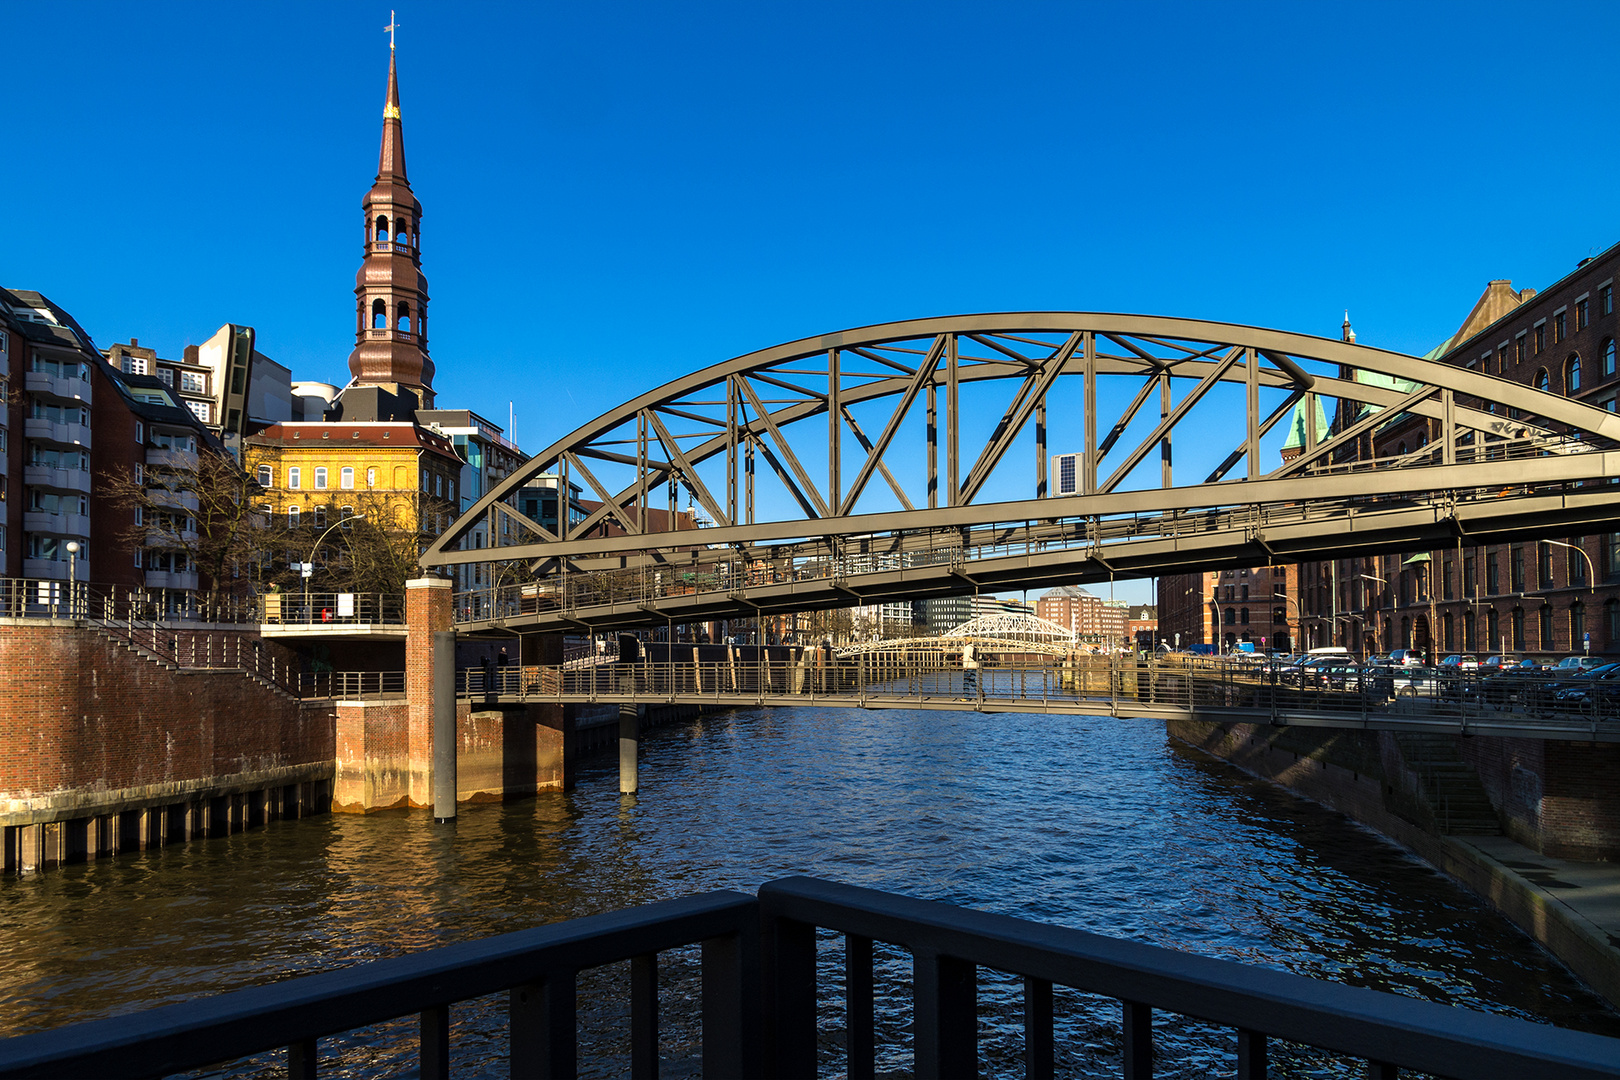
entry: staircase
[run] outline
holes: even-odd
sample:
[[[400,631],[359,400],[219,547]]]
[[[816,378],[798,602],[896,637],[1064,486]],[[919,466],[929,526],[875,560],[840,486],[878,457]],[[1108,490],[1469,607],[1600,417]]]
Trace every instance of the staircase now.
[[[105,624],[95,620],[87,620],[84,625],[118,648],[125,650],[142,659],[170,671],[180,671],[184,667],[176,661],[142,644],[133,633],[127,631],[119,624]],[[273,677],[245,667],[221,666],[210,670],[233,671],[271,691],[290,700],[298,700],[298,696],[292,689]]]
[[[1442,835],[1487,836],[1503,835],[1501,823],[1473,767],[1463,760],[1456,746],[1454,736],[1442,734],[1401,734],[1394,737],[1408,766],[1421,782],[1423,795],[1433,814],[1436,823]]]

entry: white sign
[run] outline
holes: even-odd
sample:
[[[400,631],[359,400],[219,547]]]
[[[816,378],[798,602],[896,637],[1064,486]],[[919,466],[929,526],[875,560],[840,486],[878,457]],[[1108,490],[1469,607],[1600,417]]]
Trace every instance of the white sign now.
[[[340,593],[337,597],[337,616],[341,619],[354,618],[354,607],[355,593]]]

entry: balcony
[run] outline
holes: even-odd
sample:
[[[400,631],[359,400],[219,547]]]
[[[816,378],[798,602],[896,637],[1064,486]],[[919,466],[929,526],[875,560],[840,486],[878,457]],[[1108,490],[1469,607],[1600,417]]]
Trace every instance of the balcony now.
[[[194,471],[198,468],[198,457],[197,452],[173,448],[153,447],[146,451],[146,462],[148,466]]]
[[[37,465],[25,465],[23,472],[24,485],[42,487],[57,491],[66,491],[88,494],[91,487],[91,472],[86,469],[68,469]]]
[[[379,340],[393,339],[413,343],[416,339],[416,335],[412,332],[408,331],[384,329],[370,329],[366,332],[370,339]]]
[[[57,423],[47,419],[30,417],[25,420],[25,434],[27,438],[63,444],[87,447],[91,446],[91,430],[88,426],[77,423]]]
[[[30,392],[47,394],[57,398],[89,404],[92,400],[91,383],[76,376],[53,376],[45,372],[28,371],[25,376],[25,388]]]
[[[66,581],[68,574],[68,564],[66,560],[35,559],[23,559],[23,577],[30,579],[44,579]],[[83,564],[76,569],[82,583],[88,573],[88,560],[79,560]]]
[[[196,515],[201,504],[197,495],[188,491],[176,491],[165,489],[148,489],[146,494],[154,506],[183,510]]]
[[[410,244],[396,241],[372,241],[369,249],[373,253],[395,253],[407,255],[413,254],[413,250]]]
[[[156,570],[147,570],[145,574],[144,583],[147,588],[156,588],[195,591],[198,587],[198,575],[196,571],[176,572]]]
[[[90,520],[88,516],[75,513],[62,513],[34,510],[24,511],[23,526],[26,533],[43,533],[59,536],[88,538],[90,534]]]

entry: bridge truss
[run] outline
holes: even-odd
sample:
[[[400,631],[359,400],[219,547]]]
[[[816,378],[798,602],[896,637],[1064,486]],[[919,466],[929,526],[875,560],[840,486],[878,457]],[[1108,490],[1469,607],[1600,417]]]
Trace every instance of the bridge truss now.
[[[1486,374],[1349,343],[1260,328],[1176,318],[1094,313],[1001,313],[912,320],[807,338],[712,365],[633,398],[547,447],[473,506],[422,558],[426,568],[491,563],[490,585],[457,601],[463,627],[604,628],[697,621],[1296,560],[1605,529],[1620,511],[1620,416]],[[529,485],[582,493],[582,510],[544,523],[517,512],[518,495]],[[1372,458],[1371,435],[1401,416],[1424,418],[1435,434],[1396,456]],[[1271,456],[1290,424],[1298,428],[1298,455],[1280,463]],[[487,523],[490,548],[459,550],[478,523]],[[1058,477],[1048,471],[1054,451],[1072,451]]]

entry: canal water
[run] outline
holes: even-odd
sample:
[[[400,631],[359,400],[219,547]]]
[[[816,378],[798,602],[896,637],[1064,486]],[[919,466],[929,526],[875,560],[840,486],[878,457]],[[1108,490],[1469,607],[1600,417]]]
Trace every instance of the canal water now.
[[[1620,1037],[1620,1017],[1535,944],[1458,887],[1350,821],[1168,740],[1159,723],[1084,717],[796,708],[725,711],[655,731],[643,740],[642,794],[620,797],[614,755],[587,760],[574,793],[464,809],[454,828],[435,826],[425,814],[335,815],[0,882],[0,1033],[13,1034],[163,1004],[433,946],[715,888],[751,889],[774,876],[808,874]],[[1060,1074],[1118,1070],[1118,1003],[1058,991]],[[581,1054],[586,1075],[624,1074],[627,970],[609,969],[582,980],[581,1023],[594,1029]],[[414,1023],[401,1022],[322,1042],[322,1074],[367,1076],[409,1073]],[[696,1072],[695,951],[671,956],[662,968],[665,1076]],[[1021,1076],[1018,984],[985,972],[980,983],[985,1075]],[[1160,1020],[1161,1076],[1231,1074],[1234,1036],[1169,1016]],[[503,1003],[493,997],[453,1011],[456,1074],[504,1075]],[[907,957],[879,948],[881,1073],[909,1072]],[[823,1072],[841,1071],[841,1012],[834,1006],[840,945],[830,936],[823,945]],[[1293,1075],[1350,1075],[1349,1069],[1310,1051],[1278,1047],[1273,1056]],[[260,1075],[273,1067],[266,1058],[223,1068],[226,1075]]]

